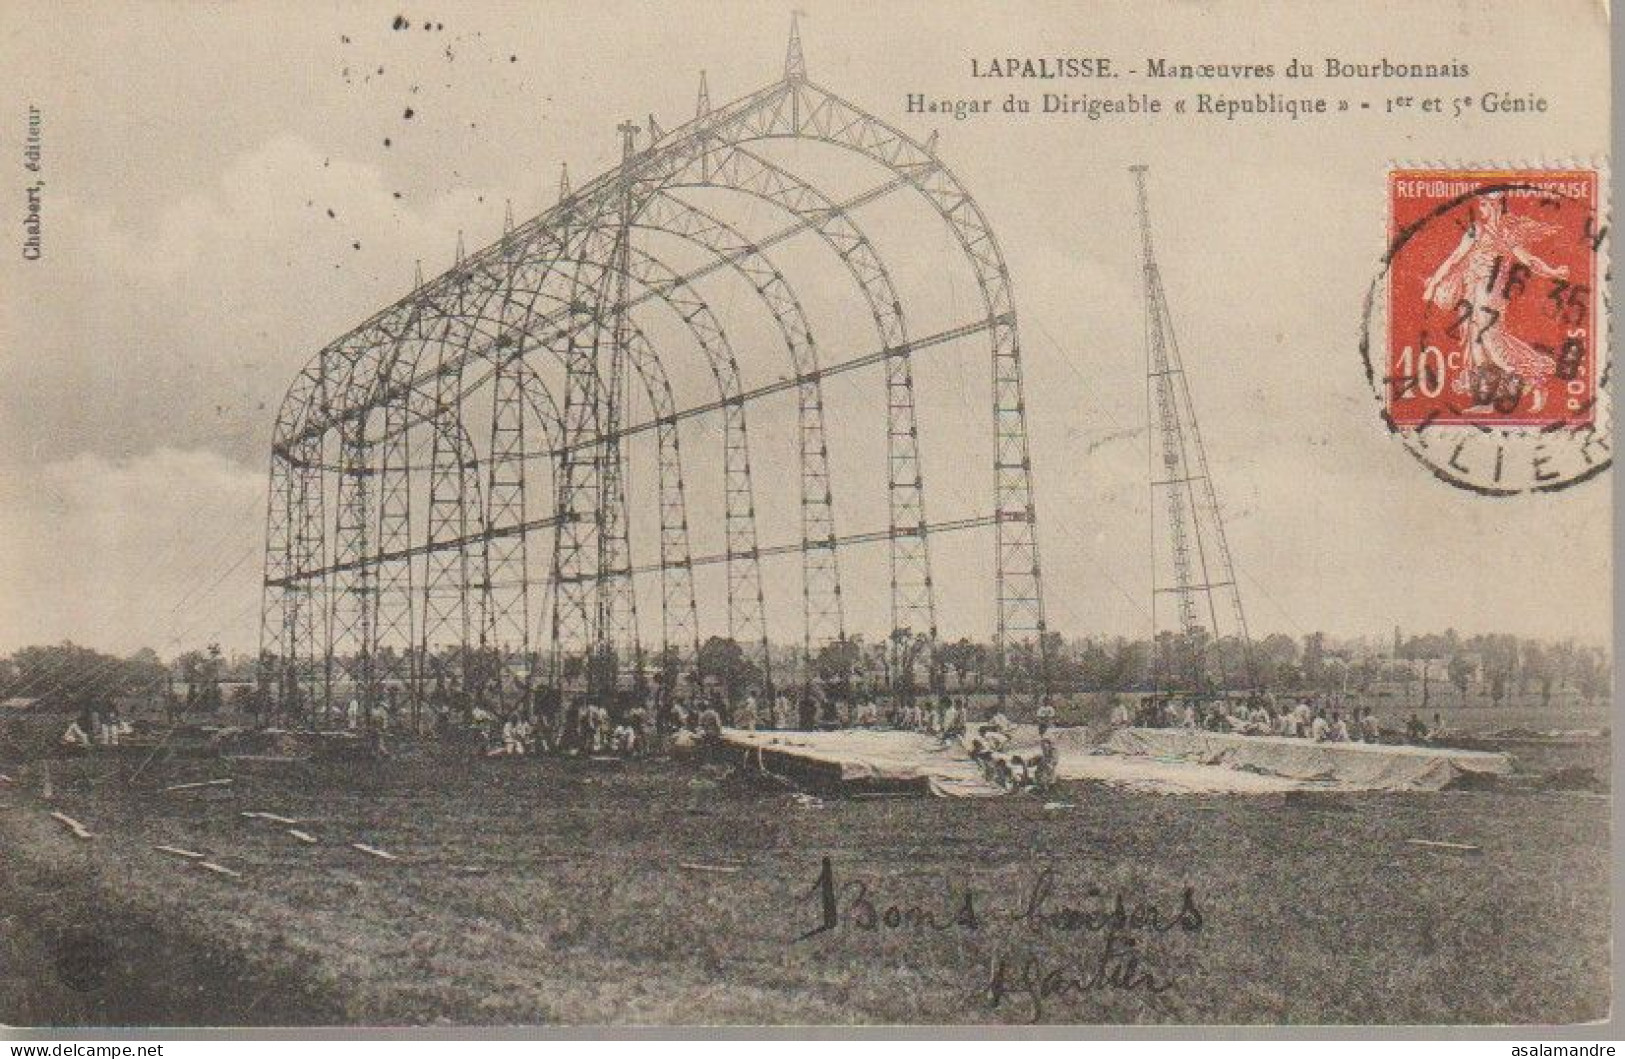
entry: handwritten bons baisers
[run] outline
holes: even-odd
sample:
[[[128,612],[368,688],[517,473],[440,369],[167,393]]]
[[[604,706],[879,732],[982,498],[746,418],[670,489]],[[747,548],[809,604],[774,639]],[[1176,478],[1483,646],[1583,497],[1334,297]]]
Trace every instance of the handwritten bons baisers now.
[[[1046,1000],[1100,990],[1159,994],[1175,986],[1172,976],[1151,966],[1140,946],[1140,938],[1171,933],[1194,934],[1203,929],[1204,917],[1192,888],[1186,886],[1175,902],[1161,903],[1090,885],[1074,896],[1058,894],[1055,870],[1046,867],[1027,885],[998,897],[970,887],[955,889],[938,901],[895,899],[862,879],[840,879],[827,856],[806,897],[816,907],[815,922],[795,940],[802,943],[821,936],[877,934],[925,935],[959,932],[968,940],[983,936],[1000,948],[989,964],[987,981],[981,988],[990,1007],[999,1008],[1017,997],[1027,1003],[1031,1018],[1041,1018]],[[1050,952],[1059,941],[1060,955]]]
[[[1076,898],[1057,897],[1055,871],[1048,867],[1039,872],[1032,885],[1016,895],[1021,899],[1013,905],[995,903],[991,896],[969,887],[938,903],[889,900],[861,879],[839,879],[830,858],[826,856],[810,892],[819,906],[819,922],[797,939],[804,940],[830,931],[842,929],[865,931],[976,930],[998,922],[1019,924],[1035,929],[1070,933],[1135,932],[1146,929],[1160,934],[1178,928],[1188,932],[1200,931],[1204,921],[1192,888],[1186,886],[1176,908],[1141,900],[1130,901],[1123,892],[1107,892],[1093,885],[1086,887],[1082,896],[1091,903],[1087,907],[1065,903]]]

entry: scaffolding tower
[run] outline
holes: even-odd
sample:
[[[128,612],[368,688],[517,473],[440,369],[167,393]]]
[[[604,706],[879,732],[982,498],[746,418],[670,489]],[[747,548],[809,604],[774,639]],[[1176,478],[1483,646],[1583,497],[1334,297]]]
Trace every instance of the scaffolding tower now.
[[[1154,253],[1145,164],[1129,167],[1134,176],[1141,245],[1147,384],[1147,407],[1152,569],[1151,612],[1153,644],[1152,677],[1156,691],[1208,692],[1257,686],[1252,647],[1231,552],[1164,286]],[[1167,619],[1167,602],[1172,601],[1172,622]]]

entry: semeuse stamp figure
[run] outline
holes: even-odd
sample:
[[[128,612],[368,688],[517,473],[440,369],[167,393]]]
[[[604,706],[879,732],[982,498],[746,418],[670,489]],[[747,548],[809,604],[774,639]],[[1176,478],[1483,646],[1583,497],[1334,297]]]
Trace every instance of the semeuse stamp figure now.
[[[1590,479],[1609,466],[1612,428],[1607,395],[1608,354],[1598,302],[1599,260],[1607,230],[1598,203],[1599,183],[1596,170],[1396,170],[1387,175],[1389,253],[1368,298],[1361,348],[1385,424],[1438,478],[1486,496],[1556,490]],[[1385,345],[1374,352],[1372,329],[1380,327]]]

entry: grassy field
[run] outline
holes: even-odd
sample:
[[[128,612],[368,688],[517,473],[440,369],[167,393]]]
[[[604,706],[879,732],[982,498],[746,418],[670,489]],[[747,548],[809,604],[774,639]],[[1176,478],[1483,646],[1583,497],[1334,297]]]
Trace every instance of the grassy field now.
[[[0,1021],[15,1024],[186,1024],[1111,1023],[1568,1023],[1605,1017],[1609,984],[1609,803],[1597,795],[1503,791],[1330,797],[1306,805],[1278,797],[1170,798],[1075,786],[1040,800],[827,799],[816,803],[690,762],[467,761],[427,756],[361,764],[281,764],[175,759],[130,780],[140,759],[54,761],[48,801],[41,762],[5,764],[0,793]],[[159,843],[205,852],[241,877],[219,876],[152,848]],[[825,921],[820,873],[828,856],[835,927],[797,941]],[[313,846],[245,810],[298,818]],[[97,837],[79,841],[47,814],[54,809],[83,821]],[[230,775],[233,785],[164,793],[163,785]],[[1410,844],[1413,838],[1472,844],[1476,854]],[[1122,896],[1126,922],[1105,924],[1097,914]],[[399,855],[390,862],[353,849],[356,841]]]

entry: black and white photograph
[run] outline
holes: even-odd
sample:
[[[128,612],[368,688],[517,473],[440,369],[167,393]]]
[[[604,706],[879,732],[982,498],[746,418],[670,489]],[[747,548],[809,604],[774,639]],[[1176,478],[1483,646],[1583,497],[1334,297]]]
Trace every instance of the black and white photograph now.
[[[5,0],[0,17],[0,1025],[18,1042],[214,1039],[610,1034],[1049,1036],[1484,1035],[1554,1044],[1614,1039],[1610,8],[1596,0],[1312,3],[1218,0],[418,2]]]

